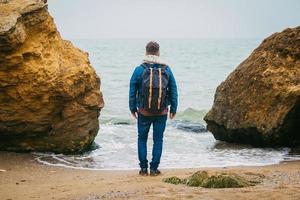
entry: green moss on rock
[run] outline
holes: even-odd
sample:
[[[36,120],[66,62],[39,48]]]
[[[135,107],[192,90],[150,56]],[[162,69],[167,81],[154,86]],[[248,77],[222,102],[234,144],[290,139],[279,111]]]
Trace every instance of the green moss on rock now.
[[[202,184],[202,187],[211,188],[237,188],[246,187],[251,185],[248,181],[243,178],[236,175],[220,175],[214,176],[214,175],[210,177]]]
[[[207,172],[205,171],[199,171],[195,173],[187,179],[186,183],[188,186],[197,187],[201,186],[205,183],[203,182],[209,178],[207,177],[209,177]]]
[[[180,178],[173,176],[175,177],[171,177],[163,179],[163,182],[169,183],[177,185],[179,184],[183,184],[183,180],[180,179]]]
[[[195,187],[216,188],[239,188],[244,187],[253,186],[258,183],[259,183],[259,181],[255,182],[255,183],[249,179],[249,180],[240,176],[236,174],[229,174],[225,173],[219,174],[217,173],[213,175],[209,176],[209,174],[205,171],[198,171],[190,176],[190,177],[183,179],[174,176],[172,177],[163,179],[164,182],[173,184],[177,185],[180,184],[185,184],[188,186]]]

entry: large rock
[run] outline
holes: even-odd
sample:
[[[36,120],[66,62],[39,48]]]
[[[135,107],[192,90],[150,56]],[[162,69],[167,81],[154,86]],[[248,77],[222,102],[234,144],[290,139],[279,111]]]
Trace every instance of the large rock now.
[[[207,127],[213,134],[217,140],[221,140],[238,143],[245,143],[262,146],[294,146],[300,144],[300,27],[291,29],[287,29],[280,33],[276,33],[265,39],[259,47],[244,61],[239,65],[217,89],[215,96],[214,104],[212,108],[204,118],[207,123]]]
[[[103,104],[102,95],[100,91],[100,80],[91,66],[88,59],[88,54],[74,47],[71,42],[62,40],[47,9],[46,1],[36,0],[1,0],[0,5],[0,150],[11,150],[68,152],[81,151],[91,144],[97,134],[99,127],[98,117]]]

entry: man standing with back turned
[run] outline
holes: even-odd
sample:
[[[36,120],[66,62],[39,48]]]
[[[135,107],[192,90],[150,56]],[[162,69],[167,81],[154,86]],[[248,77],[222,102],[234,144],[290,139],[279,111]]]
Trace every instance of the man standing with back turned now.
[[[136,67],[133,73],[130,81],[129,100],[129,107],[132,114],[137,120],[138,136],[138,156],[140,163],[140,170],[139,174],[144,176],[148,174],[147,145],[148,134],[151,124],[153,125],[153,139],[152,160],[150,163],[150,176],[156,176],[160,174],[158,168],[162,152],[163,142],[163,136],[166,125],[167,117],[169,111],[168,107],[170,104],[170,119],[174,119],[177,108],[177,88],[175,79],[169,66],[168,66],[160,60],[159,44],[152,41],[146,45],[146,54],[142,64]]]

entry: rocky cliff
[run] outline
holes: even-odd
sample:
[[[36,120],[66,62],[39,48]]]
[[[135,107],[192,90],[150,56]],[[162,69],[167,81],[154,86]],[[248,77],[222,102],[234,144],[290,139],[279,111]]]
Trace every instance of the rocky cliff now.
[[[207,127],[214,135],[216,139],[230,142],[245,143],[262,146],[266,145],[275,146],[293,146],[300,145],[300,27],[287,29],[280,33],[276,33],[265,39],[259,47],[244,61],[239,65],[217,89],[213,107],[205,117],[207,123]]]
[[[0,150],[11,150],[68,152],[81,151],[89,145],[97,134],[99,126],[98,117],[103,104],[102,95],[100,91],[100,80],[91,66],[88,59],[88,54],[76,48],[68,41],[62,40],[47,9],[46,1],[38,0],[0,0],[0,7]]]

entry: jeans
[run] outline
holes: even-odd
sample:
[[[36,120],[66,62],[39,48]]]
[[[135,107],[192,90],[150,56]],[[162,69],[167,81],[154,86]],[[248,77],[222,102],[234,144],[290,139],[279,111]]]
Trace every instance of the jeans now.
[[[148,168],[147,151],[147,143],[148,135],[151,124],[153,124],[153,141],[152,156],[152,160],[150,164],[150,170],[155,170],[158,168],[160,161],[162,152],[163,144],[163,136],[166,125],[167,117],[167,115],[155,116],[145,116],[141,114],[138,114],[138,156],[140,163],[140,167],[143,168]]]

